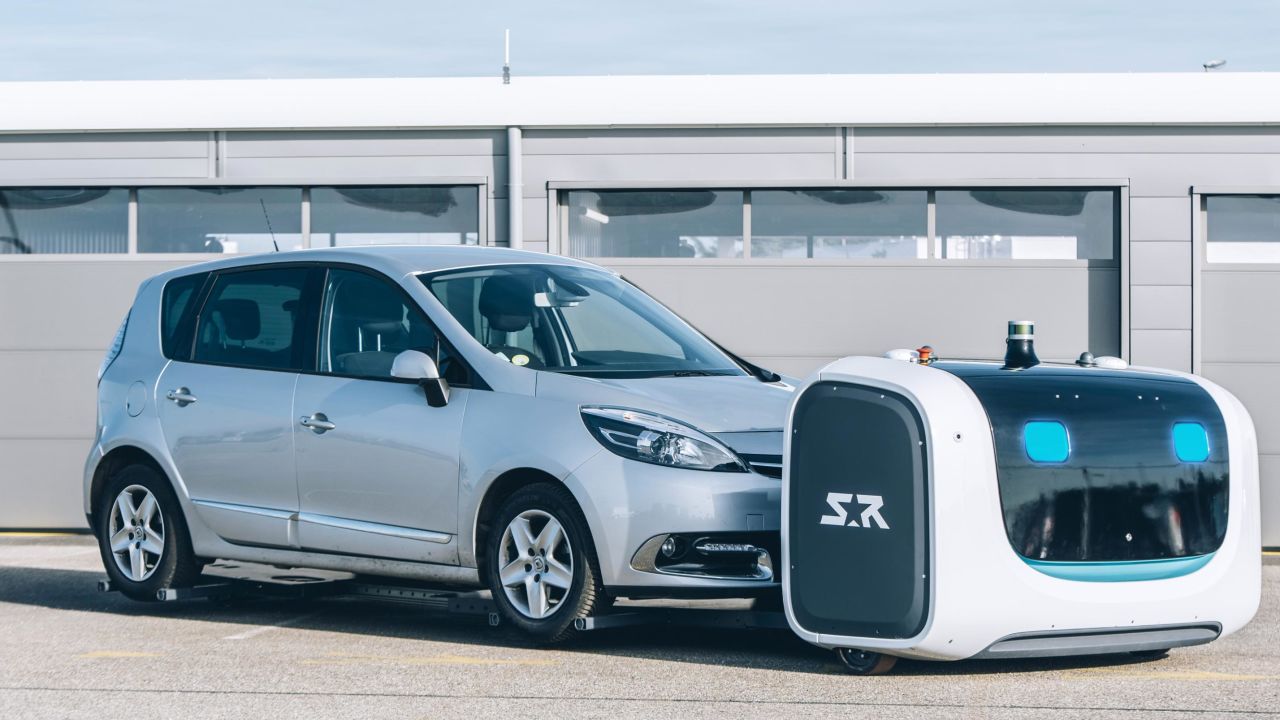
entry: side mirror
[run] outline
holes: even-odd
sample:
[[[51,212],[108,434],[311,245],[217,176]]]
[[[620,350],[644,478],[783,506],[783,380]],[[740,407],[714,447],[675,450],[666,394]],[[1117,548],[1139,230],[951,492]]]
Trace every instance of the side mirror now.
[[[424,390],[428,403],[432,407],[443,407],[449,402],[450,390],[448,383],[440,377],[439,370],[433,359],[425,353],[413,350],[407,350],[400,353],[394,358],[390,374],[397,378],[415,380]]]

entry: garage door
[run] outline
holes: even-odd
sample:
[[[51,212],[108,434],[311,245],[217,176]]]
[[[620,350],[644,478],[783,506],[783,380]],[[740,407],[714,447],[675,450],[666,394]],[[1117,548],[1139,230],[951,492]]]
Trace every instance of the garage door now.
[[[1199,359],[1198,372],[1236,394],[1250,411],[1257,429],[1260,458],[1264,546],[1280,546],[1280,331],[1280,194],[1270,195],[1211,195],[1200,198],[1203,241],[1198,243],[1199,267],[1198,285],[1200,313],[1195,344]]]

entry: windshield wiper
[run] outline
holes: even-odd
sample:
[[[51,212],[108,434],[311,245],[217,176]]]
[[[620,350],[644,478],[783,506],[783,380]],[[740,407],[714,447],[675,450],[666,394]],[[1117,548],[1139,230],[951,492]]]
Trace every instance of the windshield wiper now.
[[[674,377],[717,376],[722,376],[731,375],[735,373],[724,371],[719,371],[691,369],[672,370],[669,375]]]

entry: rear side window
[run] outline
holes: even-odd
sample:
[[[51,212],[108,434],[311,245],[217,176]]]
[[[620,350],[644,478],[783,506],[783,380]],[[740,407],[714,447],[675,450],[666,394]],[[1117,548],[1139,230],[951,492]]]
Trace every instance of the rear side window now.
[[[200,313],[193,359],[198,362],[277,370],[302,370],[304,355],[302,299],[309,275],[309,269],[296,267],[263,269],[219,274]]]
[[[199,293],[207,277],[207,273],[193,275],[176,278],[168,282],[163,290],[161,313],[161,335],[162,351],[165,357],[173,359],[185,359],[189,351],[192,326],[194,322],[193,301]]]

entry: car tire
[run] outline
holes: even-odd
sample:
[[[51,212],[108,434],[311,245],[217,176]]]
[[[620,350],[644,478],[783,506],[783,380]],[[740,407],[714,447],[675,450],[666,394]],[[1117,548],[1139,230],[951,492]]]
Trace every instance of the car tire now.
[[[607,604],[594,545],[584,516],[570,492],[561,485],[540,483],[521,488],[511,495],[496,512],[486,544],[485,580],[503,620],[538,642],[548,644],[564,641],[576,633],[575,621],[589,616]]]
[[[95,514],[95,530],[104,566],[113,586],[129,598],[141,601],[155,601],[160,590],[191,586],[199,576],[203,566],[194,556],[181,507],[167,479],[152,466],[135,464],[125,467],[110,478],[101,495]]]

